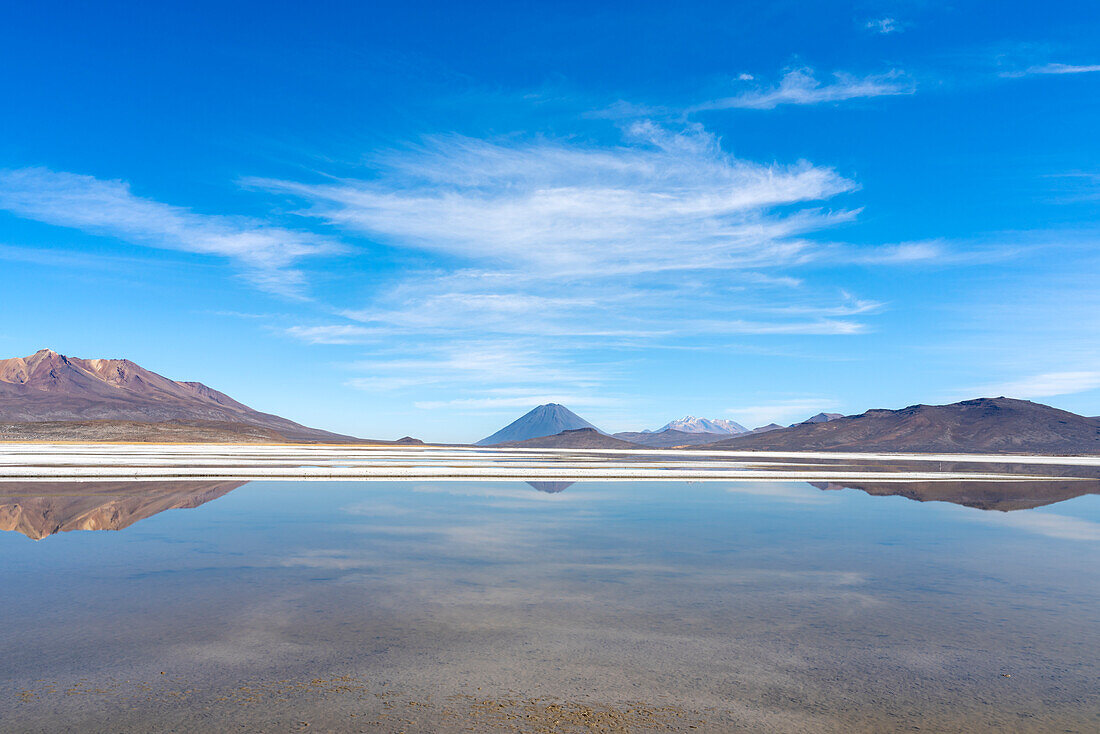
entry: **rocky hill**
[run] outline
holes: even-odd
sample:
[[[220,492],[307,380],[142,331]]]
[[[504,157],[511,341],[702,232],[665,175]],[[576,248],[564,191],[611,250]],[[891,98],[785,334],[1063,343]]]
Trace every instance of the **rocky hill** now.
[[[946,405],[914,405],[898,410],[874,409],[858,415],[735,437],[707,445],[711,449],[790,451],[837,451],[1010,454],[1015,453],[1050,454],[1100,454],[1100,421],[1030,401],[999,397],[975,399]]]
[[[11,437],[33,434],[39,428],[50,436],[42,440],[141,440],[153,425],[167,424],[169,433],[180,433],[180,426],[191,426],[185,433],[219,432],[224,434],[261,435],[268,441],[341,441],[357,439],[304,426],[276,415],[257,411],[201,383],[172,380],[124,359],[91,359],[71,358],[45,348],[27,357],[0,360],[0,436]],[[96,435],[96,422],[115,422],[110,426],[99,424],[111,434],[109,439],[86,437]]]

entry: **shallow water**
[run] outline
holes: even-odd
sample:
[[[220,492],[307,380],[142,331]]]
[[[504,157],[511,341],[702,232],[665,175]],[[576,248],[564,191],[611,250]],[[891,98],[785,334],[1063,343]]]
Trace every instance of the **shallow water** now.
[[[0,533],[0,717],[5,731],[209,731],[213,730],[462,731],[844,731],[922,730],[1098,731],[1100,721],[1100,496],[1091,494],[1010,512],[798,483],[568,482],[421,482],[148,483],[0,489],[20,531]],[[121,532],[65,532],[76,527],[125,527]],[[923,497],[919,485],[900,493]],[[1074,494],[1058,490],[1046,502]]]

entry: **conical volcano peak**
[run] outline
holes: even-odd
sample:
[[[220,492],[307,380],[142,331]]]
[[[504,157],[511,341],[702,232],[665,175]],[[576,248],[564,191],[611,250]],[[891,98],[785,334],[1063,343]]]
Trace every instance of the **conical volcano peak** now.
[[[564,431],[586,428],[605,433],[564,406],[556,403],[548,403],[537,407],[499,431],[477,442],[477,445],[491,445],[501,443],[555,435]]]

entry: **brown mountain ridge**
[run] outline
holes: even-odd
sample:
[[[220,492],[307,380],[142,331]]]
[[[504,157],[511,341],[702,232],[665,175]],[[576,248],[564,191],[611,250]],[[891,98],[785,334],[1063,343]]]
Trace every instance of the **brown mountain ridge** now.
[[[738,436],[696,448],[742,450],[788,451],[839,451],[1004,454],[1020,453],[1063,455],[1100,454],[1100,421],[1030,401],[999,397],[970,400],[946,405],[914,405],[898,410],[877,409],[820,423],[807,423],[761,433]]]
[[[145,440],[145,434],[159,434],[160,440],[217,440],[243,436],[250,440],[289,441],[354,441],[358,439],[304,426],[276,415],[257,411],[202,383],[171,380],[125,359],[89,359],[71,358],[45,348],[27,357],[0,360],[0,436],[14,440]]]

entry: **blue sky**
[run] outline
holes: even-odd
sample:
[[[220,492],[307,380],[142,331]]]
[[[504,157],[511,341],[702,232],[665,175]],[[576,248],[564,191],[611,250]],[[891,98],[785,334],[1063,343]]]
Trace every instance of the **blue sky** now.
[[[652,429],[687,413],[754,424],[791,422],[821,410],[843,412],[1006,394],[1100,415],[1100,8],[1094,3],[658,3],[400,3],[186,3],[137,6],[43,2],[9,7],[0,34],[0,236],[0,280],[9,310],[0,332],[0,353],[17,357],[45,347],[82,357],[126,357],[175,379],[200,380],[251,405],[313,425],[367,436],[476,441],[540,402],[562,402],[606,430]]]

